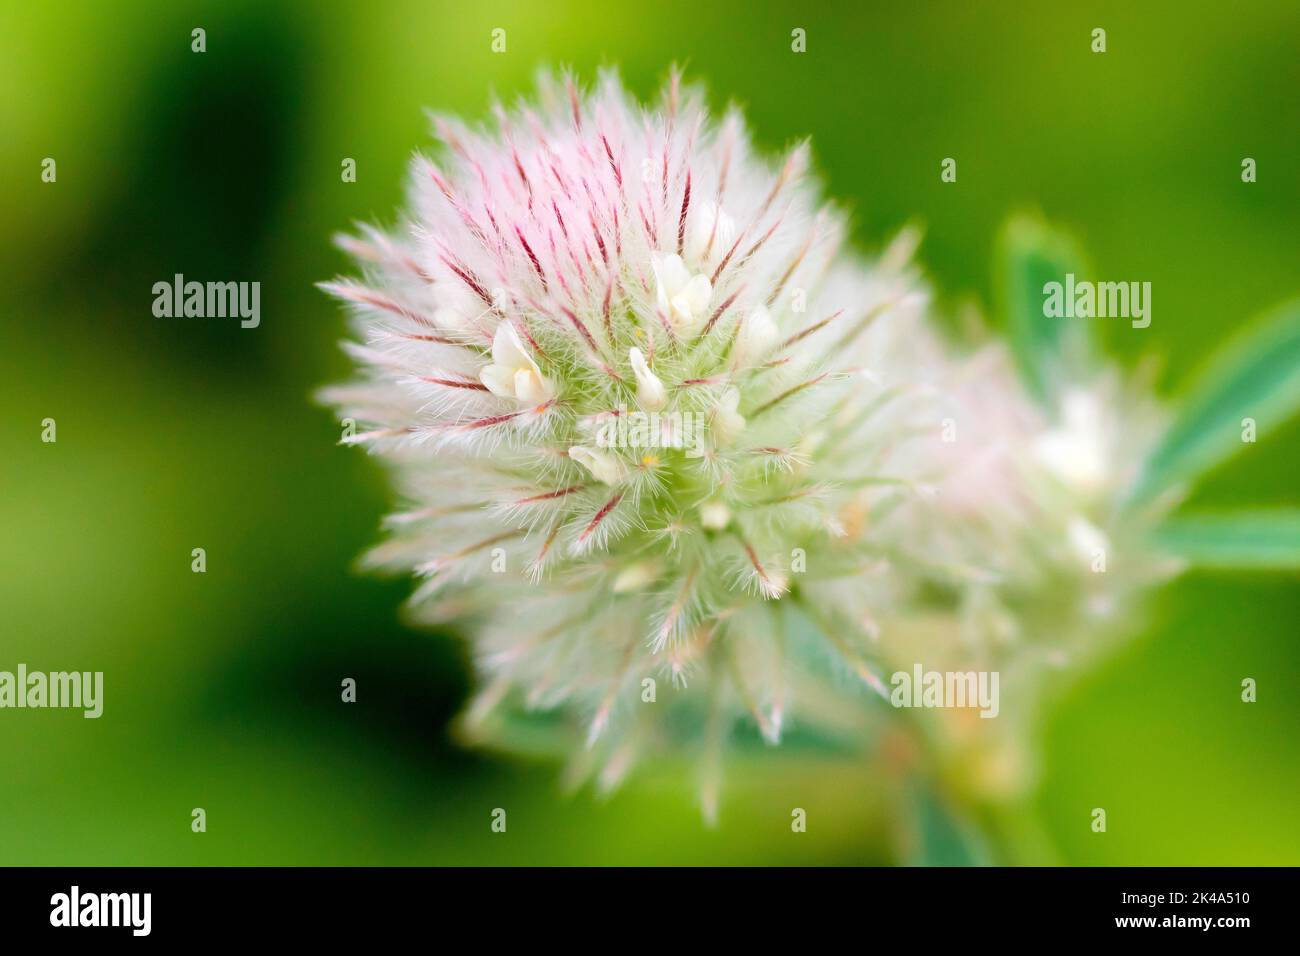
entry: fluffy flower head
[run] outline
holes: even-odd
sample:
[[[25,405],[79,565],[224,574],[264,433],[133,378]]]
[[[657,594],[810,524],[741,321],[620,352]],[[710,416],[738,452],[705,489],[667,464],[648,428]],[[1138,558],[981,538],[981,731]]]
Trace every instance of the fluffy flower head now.
[[[938,576],[951,586],[954,565],[934,489],[977,466],[941,438],[953,402],[954,360],[926,321],[926,296],[907,260],[915,238],[906,232],[874,263],[845,249],[842,217],[820,203],[803,144],[773,164],[753,153],[739,113],[712,120],[701,99],[671,79],[657,107],[643,110],[609,74],[591,94],[545,77],[536,103],[497,112],[489,130],[439,119],[440,158],[414,161],[408,224],[391,234],[372,229],[342,242],[367,267],[367,279],[326,284],[357,308],[359,383],[331,390],[328,399],[367,428],[352,438],[388,459],[410,509],[390,519],[395,534],[373,554],[375,563],[423,576],[411,604],[424,620],[466,620],[483,686],[466,722],[481,737],[500,739],[518,713],[557,712],[602,786],[614,785],[646,748],[704,739],[710,756],[740,723],[776,743],[793,710],[809,723],[843,724],[828,701],[846,694],[837,672],[883,691],[870,649],[881,620]],[[1014,415],[998,460],[1040,460],[1070,481],[1091,482],[1095,440],[1082,398],[1056,434]],[[1009,375],[998,363],[978,387],[1000,409],[1017,408]],[[821,621],[821,638],[795,637],[804,616]],[[717,778],[705,772],[704,803],[712,808]]]

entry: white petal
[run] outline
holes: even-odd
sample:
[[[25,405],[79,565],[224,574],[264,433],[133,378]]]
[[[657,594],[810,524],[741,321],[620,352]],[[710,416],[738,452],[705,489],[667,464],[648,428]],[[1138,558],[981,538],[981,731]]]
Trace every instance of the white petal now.
[[[493,364],[513,369],[531,365],[532,361],[525,352],[518,336],[511,324],[507,321],[502,321],[498,326],[494,335],[492,350]]]
[[[728,445],[734,442],[743,432],[746,426],[746,419],[739,414],[720,411],[713,420],[713,430],[721,445]]]
[[[669,314],[670,321],[677,330],[684,333],[692,331],[695,325],[695,317],[691,309],[689,299],[685,293],[680,293],[672,299]]]
[[[615,593],[626,593],[640,589],[656,580],[661,572],[657,563],[652,561],[644,561],[631,564],[622,570],[615,579],[611,586],[611,590]]]
[[[1098,436],[1090,431],[1073,429],[1068,426],[1062,428],[1053,429],[1037,439],[1033,448],[1038,460],[1054,474],[1056,478],[1076,492],[1085,495],[1092,494],[1104,486],[1107,473],[1107,456]]]
[[[441,284],[435,288],[434,296],[435,300],[434,320],[442,328],[457,330],[464,329],[474,324],[484,313],[483,303],[479,298],[458,285]]]
[[[734,356],[737,365],[744,367],[760,362],[776,343],[779,336],[778,330],[767,309],[760,305],[748,314],[742,324],[736,342]]]
[[[569,457],[584,467],[598,480],[607,484],[613,484],[620,480],[626,472],[621,461],[615,456],[607,452],[580,445],[576,445],[569,448]]]
[[[464,329],[469,325],[470,319],[457,310],[443,307],[436,310],[433,317],[435,322],[440,328],[459,331]]]
[[[712,287],[708,278],[701,273],[691,278],[684,291],[684,294],[688,302],[692,315],[698,318],[702,318],[708,307],[712,294]]]
[[[480,381],[488,388],[491,393],[502,397],[515,398],[513,370],[495,364],[487,366],[480,370]]]
[[[640,350],[634,347],[629,350],[629,358],[637,383],[637,401],[641,408],[647,411],[657,411],[663,408],[667,401],[666,389],[662,382],[649,368]]]
[[[724,393],[711,420],[711,429],[715,438],[715,445],[724,446],[733,443],[743,432],[746,426],[746,419],[737,412],[740,396],[738,389],[731,388]]]
[[[514,390],[517,397],[520,401],[532,404],[544,401],[543,392],[539,378],[531,369],[521,368],[514,371]]]
[[[710,501],[702,504],[699,509],[701,523],[704,528],[712,530],[720,530],[726,527],[731,519],[731,512],[727,505],[720,501]]]
[[[673,254],[661,256],[656,256],[653,261],[656,277],[663,290],[670,299],[684,289],[691,279],[690,273],[680,256]]]
[[[693,261],[703,259],[707,248],[709,258],[720,256],[728,250],[734,238],[734,220],[712,202],[708,202],[699,208],[699,213],[693,216],[693,223],[687,248],[688,254]]]
[[[656,280],[656,290],[658,307],[669,314],[672,320],[672,300],[681,293],[690,280],[690,274],[680,257],[672,253],[672,255],[655,255],[652,259],[652,265]]]

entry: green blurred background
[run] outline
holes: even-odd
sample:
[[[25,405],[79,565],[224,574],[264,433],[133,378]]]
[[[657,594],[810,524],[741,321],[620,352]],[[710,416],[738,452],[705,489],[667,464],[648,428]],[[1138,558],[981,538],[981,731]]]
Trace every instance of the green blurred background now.
[[[1293,3],[890,4],[661,3],[52,2],[4,5],[0,18],[0,260],[3,282],[0,358],[0,668],[104,670],[106,713],[96,722],[69,711],[0,711],[0,864],[885,863],[898,859],[886,797],[869,767],[779,751],[729,765],[720,826],[703,827],[685,767],[647,767],[610,800],[561,793],[557,766],[459,750],[447,730],[469,686],[464,650],[454,639],[405,629],[398,612],[410,584],[358,576],[351,567],[390,502],[378,464],[336,444],[340,429],[309,393],[346,375],[343,313],[312,284],[350,268],[328,237],[356,220],[392,223],[412,150],[430,146],[425,108],[483,116],[491,90],[508,99],[528,89],[538,65],[619,66],[635,91],[649,95],[676,61],[707,86],[715,106],[737,99],[768,149],[809,134],[829,191],[853,209],[859,243],[870,250],[912,218],[928,227],[921,257],[948,312],[990,301],[992,240],[1009,212],[1035,208],[1078,233],[1102,277],[1153,282],[1154,324],[1139,334],[1119,321],[1104,330],[1121,363],[1148,352],[1165,357],[1162,391],[1172,394],[1206,355],[1254,313],[1300,291],[1300,9]],[[1300,864],[1299,590],[1294,576],[1192,575],[1162,590],[1132,641],[1050,709],[1036,813],[1067,864]],[[1198,504],[1296,504],[1298,427],[1265,438],[1197,491]],[[262,327],[243,331],[234,319],[155,320],[150,286],[179,272],[190,278],[262,282]],[[791,834],[789,807],[808,809],[808,833]],[[1107,807],[1109,833],[1091,834],[1089,810]],[[958,158],[958,183],[940,184],[940,159]],[[492,808],[509,809],[508,834],[489,832]],[[1259,703],[1239,703],[1244,676],[1259,680]],[[358,680],[358,704],[340,704],[341,678]],[[208,833],[190,832],[191,807],[207,809]],[[790,52],[791,28],[807,29],[808,53]],[[1243,156],[1258,160],[1258,183],[1240,182]],[[1108,30],[1108,53],[1090,53],[1089,32]],[[207,549],[208,573],[190,573],[193,547]],[[191,28],[207,29],[207,53],[190,52]],[[507,29],[508,53],[489,52],[494,27]],[[58,183],[41,183],[42,158],[57,159]],[[358,182],[340,182],[341,158],[357,160]],[[44,417],[57,419],[58,443],[40,443]]]

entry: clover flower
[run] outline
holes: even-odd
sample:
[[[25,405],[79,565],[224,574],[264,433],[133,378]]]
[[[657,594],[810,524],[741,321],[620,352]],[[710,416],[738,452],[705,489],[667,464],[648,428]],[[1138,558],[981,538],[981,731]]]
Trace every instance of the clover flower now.
[[[1123,508],[1163,427],[1162,412],[1098,361],[1061,371],[1052,394],[1034,393],[1003,346],[957,349],[935,330],[924,285],[909,262],[917,237],[907,229],[873,261],[848,250],[843,217],[820,200],[803,143],[774,164],[754,152],[735,109],[716,121],[674,74],[655,107],[642,109],[609,73],[588,94],[571,81],[542,77],[536,102],[496,110],[491,129],[438,118],[439,158],[413,161],[407,222],[392,232],[367,227],[339,241],[364,266],[365,278],[323,284],[353,307],[359,342],[347,343],[361,377],[323,396],[363,430],[346,438],[386,460],[408,507],[387,519],[391,536],[368,556],[372,566],[419,575],[411,610],[421,622],[458,622],[472,645],[480,686],[463,722],[471,738],[512,749],[554,748],[572,755],[574,775],[610,789],[650,750],[699,756],[704,810],[715,812],[723,747],[751,732],[775,745],[790,728],[839,739],[864,733],[864,696],[885,695],[884,670],[919,659],[1035,673],[1073,651],[1093,623],[1174,568],[1154,558],[1146,533],[1168,509],[1168,500],[1133,516]],[[1097,574],[1097,552],[1113,571]]]

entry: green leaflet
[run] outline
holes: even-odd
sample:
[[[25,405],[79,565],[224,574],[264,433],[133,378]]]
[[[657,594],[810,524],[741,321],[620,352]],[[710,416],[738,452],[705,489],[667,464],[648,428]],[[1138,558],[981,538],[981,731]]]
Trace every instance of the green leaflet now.
[[[1036,217],[1022,215],[1011,218],[1002,231],[995,256],[994,288],[1005,320],[1008,340],[1028,390],[1049,409],[1055,409],[1054,390],[1063,382],[1080,380],[1094,354],[1092,320],[1053,318],[1044,315],[1045,285],[1051,282],[1063,283],[1068,272],[1081,277],[1089,274],[1086,261],[1074,239]]]
[[[1134,501],[1144,501],[1173,486],[1192,483],[1203,474],[1249,445],[1243,438],[1246,418],[1254,421],[1257,437],[1277,427],[1300,407],[1300,299],[1279,306],[1213,357],[1176,407],[1176,418],[1148,459],[1132,497]]]
[[[1195,515],[1167,520],[1155,533],[1155,541],[1164,550],[1202,567],[1248,569],[1300,570],[1300,509],[1279,509]]]

